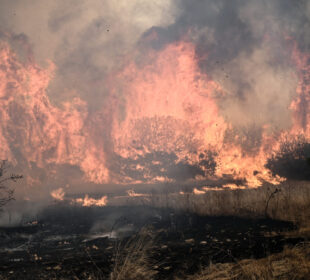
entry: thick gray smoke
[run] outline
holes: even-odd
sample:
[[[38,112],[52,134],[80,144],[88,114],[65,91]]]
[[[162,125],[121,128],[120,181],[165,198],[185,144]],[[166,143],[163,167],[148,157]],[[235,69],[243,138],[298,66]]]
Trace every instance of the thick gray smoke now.
[[[49,58],[56,64],[57,69],[56,76],[50,87],[50,95],[55,102],[68,100],[77,95],[88,101],[90,107],[97,107],[103,104],[105,92],[105,86],[104,78],[111,70],[121,67],[123,57],[134,49],[137,41],[142,33],[153,26],[164,26],[172,23],[174,19],[173,15],[174,11],[171,1],[154,1],[137,0],[131,1],[95,0],[85,1],[79,0],[53,1],[43,2],[39,0],[18,1],[2,0],[0,6],[0,25],[2,30],[25,35],[32,46],[36,61],[44,65]]]
[[[48,92],[51,101],[58,105],[77,96],[86,101],[90,114],[94,113],[108,106],[109,91],[106,79],[123,67],[129,57],[142,61],[150,49],[159,51],[169,44],[181,40],[191,42],[195,47],[195,52],[200,69],[223,87],[224,94],[215,95],[221,114],[234,126],[227,133],[227,142],[234,138],[235,133],[244,136],[243,148],[254,153],[260,144],[262,127],[268,123],[271,130],[279,131],[291,127],[291,115],[289,107],[295,94],[298,81],[295,67],[292,63],[291,54],[293,42],[297,42],[298,48],[305,52],[310,51],[310,1],[282,0],[162,0],[155,1],[143,0],[56,0],[52,1],[32,0],[0,0],[0,34],[12,34],[10,43],[20,56],[30,56],[44,68],[50,59],[56,66],[55,76],[49,85]],[[152,176],[162,175],[171,179],[187,180],[203,174],[200,168],[176,162],[174,154],[163,154],[159,151],[144,158],[132,160],[121,158],[111,152],[107,160],[110,167],[118,170],[125,165],[129,170],[123,168],[124,175],[138,180],[144,177],[135,167],[141,163],[148,167]],[[57,167],[65,178],[69,170],[71,178],[84,176],[78,167],[64,166]],[[213,172],[215,168],[213,156],[208,157],[202,154],[200,163]],[[109,152],[109,119],[104,122],[106,135],[99,134],[98,138],[105,137],[105,153]],[[152,161],[161,161],[165,173],[154,169]],[[7,36],[3,35],[0,39],[6,40]],[[68,184],[64,179],[62,185]]]
[[[162,35],[162,42],[166,43],[183,38],[187,32],[189,39],[194,42],[201,69],[221,83],[228,92],[228,96],[220,97],[219,103],[222,109],[223,114],[236,125],[244,126],[253,123],[260,125],[267,123],[279,128],[287,128],[290,124],[290,116],[287,110],[296,87],[297,79],[291,64],[289,41],[284,40],[289,37],[297,41],[300,48],[309,51],[310,43],[309,39],[310,1],[242,1],[238,0],[228,1],[214,1],[178,1],[177,5],[181,11],[175,23],[165,28],[157,28],[157,32]],[[154,46],[158,48],[158,43]]]
[[[224,86],[229,95],[219,99],[223,114],[234,123],[243,126],[253,122],[257,124],[271,123],[280,128],[288,126],[290,121],[287,109],[296,85],[296,78],[289,62],[285,37],[291,37],[297,40],[300,48],[308,51],[310,43],[310,1],[277,0],[271,1],[247,1],[243,0],[221,1],[216,0],[194,1],[183,0],[155,1],[136,0],[132,1],[93,0],[89,1],[55,1],[43,2],[38,0],[20,1],[1,0],[0,25],[2,30],[25,35],[32,47],[35,59],[42,64],[50,58],[57,66],[56,76],[51,83],[49,93],[55,103],[68,100],[77,95],[88,101],[89,106],[95,110],[104,105],[105,98],[108,94],[105,85],[105,78],[107,74],[121,67],[126,56],[137,48],[152,47],[158,49],[173,41],[184,39],[192,41],[195,45],[201,68]],[[145,43],[143,38],[150,32],[155,30],[158,34],[157,40]]]

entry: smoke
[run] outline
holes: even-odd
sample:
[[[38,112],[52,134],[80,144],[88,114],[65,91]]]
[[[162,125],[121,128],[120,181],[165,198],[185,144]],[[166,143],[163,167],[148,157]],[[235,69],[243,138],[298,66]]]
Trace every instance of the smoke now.
[[[131,183],[182,182],[199,178],[229,176],[256,186],[260,184],[255,174],[270,182],[271,176],[265,168],[267,155],[276,144],[268,138],[275,139],[294,126],[294,113],[302,115],[303,127],[307,131],[307,90],[303,89],[298,100],[297,89],[308,84],[300,73],[309,70],[307,61],[301,66],[295,61],[294,52],[306,54],[310,51],[310,1],[277,0],[273,1],[219,0],[192,1],[186,0],[135,1],[92,0],[88,1],[74,0],[43,2],[39,0],[19,1],[2,0],[0,13],[1,41],[6,41],[18,56],[18,63],[4,58],[14,52],[3,52],[3,60],[8,70],[3,88],[9,101],[3,104],[3,117],[7,119],[0,129],[0,155],[20,165],[20,170],[47,183],[48,192],[82,181],[100,183]],[[24,102],[23,92],[34,98],[35,102]],[[294,99],[298,105],[295,113],[292,109]],[[36,83],[37,79],[44,79],[39,87]],[[34,77],[30,88],[28,76]]]
[[[236,125],[245,125],[254,121],[259,124],[271,123],[280,128],[287,128],[290,124],[288,108],[296,87],[297,79],[291,66],[283,38],[291,36],[298,42],[299,47],[305,50],[309,49],[309,24],[310,10],[308,1],[246,1],[235,0],[231,1],[189,1],[183,0],[150,2],[142,0],[130,1],[103,1],[99,0],[83,1],[54,1],[47,3],[37,0],[31,0],[26,3],[22,1],[2,1],[2,8],[0,14],[1,27],[16,34],[24,34],[31,44],[36,60],[42,65],[48,58],[56,64],[56,76],[50,83],[48,93],[52,100],[58,104],[65,100],[78,96],[87,101],[89,106],[95,110],[106,105],[106,98],[109,93],[105,78],[110,72],[123,67],[126,57],[136,49],[139,40],[139,47],[146,44],[144,38],[152,30],[156,30],[159,37],[150,44],[157,49],[184,38],[194,43],[201,69],[220,83],[230,95],[219,100],[222,113]]]
[[[176,40],[185,39],[194,43],[201,70],[220,83],[228,94],[224,96],[219,96],[219,104],[223,115],[236,126],[245,126],[250,124],[263,125],[267,123],[278,129],[287,129],[291,124],[288,108],[292,100],[297,84],[296,70],[292,64],[289,38],[296,40],[299,47],[305,51],[309,51],[309,1],[303,1],[250,1],[188,1],[176,1],[180,13],[174,24],[165,28],[159,27],[155,29],[159,36],[152,46],[157,49]]]
[[[65,100],[70,100],[75,96],[79,96],[88,101],[89,106],[98,108],[104,104],[104,97],[107,93],[105,89],[105,78],[108,72],[121,66],[125,55],[133,50],[138,39],[144,31],[153,26],[164,26],[173,22],[173,11],[171,1],[160,1],[152,2],[143,0],[127,1],[98,0],[84,1],[78,0],[54,1],[47,3],[38,0],[24,1],[5,1],[1,2],[0,23],[3,29],[18,34],[24,34],[32,45],[35,58],[42,66],[48,58],[57,65],[55,78],[51,81],[49,93],[53,101],[59,104]]]

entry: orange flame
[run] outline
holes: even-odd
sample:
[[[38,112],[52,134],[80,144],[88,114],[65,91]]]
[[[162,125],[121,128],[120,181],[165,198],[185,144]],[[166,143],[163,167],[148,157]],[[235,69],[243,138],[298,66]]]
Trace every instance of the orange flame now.
[[[64,102],[61,109],[53,105],[45,93],[55,67],[51,62],[48,69],[44,70],[33,63],[21,63],[5,42],[0,44],[0,131],[0,158],[6,158],[16,164],[20,157],[30,162],[36,162],[39,167],[44,167],[49,163],[78,165],[85,174],[85,180],[97,183],[135,183],[174,182],[171,178],[164,175],[151,174],[143,164],[137,163],[134,170],[143,174],[142,178],[133,178],[120,167],[114,169],[107,159],[111,155],[125,159],[135,160],[157,151],[176,155],[175,164],[183,162],[196,166],[199,162],[199,155],[207,150],[213,151],[216,163],[213,176],[218,178],[227,175],[234,179],[242,181],[242,187],[259,187],[265,182],[277,184],[286,179],[272,174],[265,166],[269,156],[279,148],[281,140],[287,137],[294,137],[301,134],[310,139],[310,117],[309,110],[310,74],[309,55],[300,53],[295,45],[292,54],[292,60],[299,74],[299,82],[296,92],[296,96],[291,105],[293,124],[291,130],[282,132],[275,137],[268,133],[268,127],[263,128],[262,146],[254,153],[246,154],[237,140],[231,143],[225,142],[225,133],[233,126],[220,115],[216,99],[226,94],[220,84],[201,72],[199,68],[194,46],[187,42],[172,43],[160,51],[150,51],[145,62],[131,62],[121,72],[111,75],[107,85],[110,90],[109,106],[90,116],[85,102],[76,97],[72,102]],[[98,125],[99,135],[103,135],[101,122],[107,125],[110,151],[105,150],[104,140],[94,135],[92,124]],[[107,204],[107,197],[96,200],[86,195],[84,199],[80,198],[75,201],[85,206],[96,205],[102,206]],[[61,200],[65,197],[62,188],[51,192],[52,197]],[[233,189],[241,186],[231,184],[224,187]],[[203,175],[196,175],[195,180],[205,179]],[[19,148],[20,156],[13,152],[15,148]],[[158,160],[153,160],[152,165],[159,166]],[[128,192],[128,196],[138,196],[139,194]],[[194,190],[194,194],[205,191]]]
[[[14,163],[19,160],[12,151],[12,145],[18,147],[22,157],[29,162],[36,162],[39,167],[43,167],[49,163],[78,165],[85,172],[87,180],[95,182],[102,182],[108,180],[108,171],[104,163],[104,152],[91,141],[92,138],[85,125],[88,115],[86,103],[76,97],[71,103],[67,102],[63,104],[63,110],[52,105],[46,93],[46,91],[49,81],[53,74],[54,66],[51,62],[49,68],[45,70],[40,69],[37,65],[29,63],[28,64],[19,62],[16,56],[5,43],[0,43],[0,116],[1,120],[0,129],[0,158],[5,158]]]
[[[310,140],[310,116],[309,112],[310,106],[310,82],[310,63],[309,65],[310,58],[310,54],[303,54],[299,52],[296,43],[293,44],[292,58],[296,66],[299,77],[299,82],[296,91],[297,96],[292,102],[290,108],[292,110],[294,123],[290,134],[294,136],[301,134]]]
[[[224,143],[225,131],[232,126],[219,115],[219,111],[215,100],[216,96],[225,94],[219,84],[213,81],[205,74],[201,74],[198,68],[193,44],[181,42],[169,46],[158,54],[150,54],[150,59],[152,63],[140,66],[132,63],[119,75],[118,79],[124,81],[119,87],[113,88],[114,96],[121,93],[125,100],[119,107],[125,106],[126,118],[122,115],[121,111],[115,111],[114,124],[113,128],[114,148],[116,152],[126,158],[133,158],[150,152],[163,150],[168,153],[176,153],[179,161],[185,160],[192,164],[198,163],[198,155],[207,149],[216,151],[217,157],[217,166],[215,175],[220,177],[227,173],[235,179],[244,179],[249,187],[258,187],[265,181],[278,185],[284,179],[277,176],[273,177],[271,173],[265,166],[267,159],[268,151],[272,151],[269,141],[262,145],[258,153],[254,155],[245,155],[240,146],[232,143]],[[150,178],[146,177],[149,181],[155,181],[154,177]],[[169,181],[169,177],[162,180]],[[201,179],[198,175],[195,179]]]
[[[76,203],[80,204],[85,207],[96,206],[101,206],[99,207],[106,206],[108,201],[107,196],[103,196],[99,199],[95,199],[90,197],[87,195],[86,194],[84,198],[78,198],[74,200]]]
[[[54,189],[51,193],[51,196],[56,200],[63,201],[64,199],[65,193],[63,189],[64,188],[59,188],[55,190]]]
[[[114,96],[122,92],[125,99],[126,113],[126,118],[122,118],[122,112],[117,111],[114,119],[113,136],[115,143],[115,151],[125,157],[130,156],[135,156],[138,148],[133,143],[137,143],[143,152],[165,149],[168,153],[178,151],[180,158],[190,157],[194,158],[192,151],[202,149],[210,145],[216,147],[222,142],[227,125],[219,114],[217,106],[213,96],[221,92],[220,86],[206,76],[199,73],[195,58],[194,48],[191,44],[181,43],[175,45],[170,45],[157,56],[155,53],[150,55],[153,63],[140,68],[132,62],[117,78],[124,81],[120,88],[113,88]]]
[[[194,188],[193,191],[194,194],[197,195],[205,194],[206,192],[207,191],[196,189],[198,188]]]
[[[133,190],[132,189],[127,191],[128,196],[132,197],[136,197],[149,196],[147,194],[143,194],[137,193]]]

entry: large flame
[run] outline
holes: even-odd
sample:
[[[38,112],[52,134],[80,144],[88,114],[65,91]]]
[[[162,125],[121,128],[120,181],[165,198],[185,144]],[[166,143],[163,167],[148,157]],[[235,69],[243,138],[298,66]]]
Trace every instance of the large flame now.
[[[63,104],[63,108],[60,109],[52,105],[46,93],[46,90],[50,79],[53,75],[53,63],[47,70],[43,70],[33,63],[23,63],[19,62],[16,56],[5,43],[1,43],[0,48],[0,116],[1,120],[0,127],[0,157],[5,158],[14,163],[21,161],[30,163],[35,162],[38,166],[43,167],[50,163],[78,165],[85,173],[87,179],[96,182],[104,181],[108,176],[108,172],[104,165],[104,156],[102,148],[94,147],[90,133],[85,125],[88,115],[86,103],[76,97],[71,103],[67,102]]]
[[[289,134],[295,135],[302,134],[308,139],[310,139],[310,116],[309,112],[310,106],[310,63],[310,54],[300,53],[298,50],[296,43],[293,44],[292,58],[298,70],[299,81],[298,86],[296,90],[296,98],[292,102],[290,108],[292,110],[294,123],[292,128]]]
[[[199,164],[199,156],[207,150],[213,151],[216,156],[217,165],[214,176],[220,177],[226,174],[231,176],[235,179],[244,180],[248,186],[255,187],[260,186],[265,181],[276,184],[284,180],[278,176],[273,177],[270,172],[265,166],[268,153],[272,151],[269,138],[266,134],[260,149],[254,154],[246,155],[237,141],[226,143],[224,139],[226,131],[232,126],[219,113],[216,101],[217,96],[225,94],[220,85],[212,80],[206,75],[200,73],[195,55],[194,46],[188,43],[171,44],[158,54],[150,54],[151,63],[142,66],[132,63],[117,77],[124,82],[114,89],[114,96],[121,94],[125,99],[119,107],[125,106],[126,117],[118,110],[114,118],[113,136],[115,143],[114,149],[118,154],[128,158],[135,158],[139,155],[163,150],[167,153],[175,153],[177,157],[176,161],[186,161],[191,164]],[[147,178],[156,181],[158,177]],[[197,180],[202,177],[196,176]],[[148,174],[147,169],[144,176]]]
[[[191,178],[198,180],[208,177],[217,178],[225,176],[241,181],[241,186],[257,187],[266,182],[278,184],[285,179],[274,175],[265,166],[271,153],[278,150],[281,138],[303,134],[308,140],[310,136],[309,117],[310,67],[308,63],[310,56],[299,53],[296,46],[292,53],[292,60],[299,74],[299,82],[295,98],[291,105],[293,124],[291,130],[272,135],[267,124],[262,128],[262,139],[260,147],[254,152],[248,153],[243,149],[238,135],[234,136],[234,141],[226,141],[225,136],[232,126],[219,112],[217,98],[226,94],[221,85],[206,74],[201,73],[193,44],[178,41],[159,51],[151,50],[142,61],[137,60],[129,62],[123,70],[113,74],[107,81],[109,92],[108,105],[92,115],[88,113],[87,103],[77,97],[71,102],[65,102],[60,109],[51,103],[46,93],[49,81],[53,76],[54,66],[51,62],[49,68],[44,70],[32,62],[21,63],[5,42],[0,44],[0,142],[0,158],[6,158],[15,164],[20,161],[35,162],[38,166],[45,167],[49,164],[68,164],[78,166],[85,174],[85,180],[97,183],[139,183],[170,182],[176,180],[174,166],[192,168],[194,174]],[[63,198],[62,193],[55,192],[53,196]],[[89,199],[85,197],[83,203],[88,203]],[[233,188],[237,185],[226,185]]]
[[[164,150],[168,152],[177,152],[181,160],[186,157],[195,161],[194,153],[209,147],[216,148],[222,142],[227,125],[219,114],[214,96],[221,93],[221,87],[205,75],[200,74],[195,58],[194,46],[187,43],[181,43],[174,45],[170,45],[159,54],[150,54],[150,64],[139,66],[132,62],[117,78],[123,81],[120,87],[113,88],[113,96],[121,92],[124,97],[125,110],[126,116],[122,117],[123,112],[117,111],[114,119],[113,136],[115,143],[115,151],[123,156],[135,156],[137,149],[145,152],[157,150]]]

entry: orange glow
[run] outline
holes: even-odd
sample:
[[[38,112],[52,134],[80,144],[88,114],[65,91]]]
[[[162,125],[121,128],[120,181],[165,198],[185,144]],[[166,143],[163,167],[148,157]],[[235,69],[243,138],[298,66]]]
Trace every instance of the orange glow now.
[[[87,195],[86,194],[84,198],[80,198],[73,200],[77,203],[80,204],[85,207],[96,206],[103,207],[101,206],[106,206],[108,201],[107,196],[103,196],[99,199],[95,199],[90,197]]]
[[[28,160],[28,162],[35,162],[40,167],[44,167],[48,163],[78,165],[85,173],[86,180],[97,182],[105,182],[108,178],[108,170],[105,168],[103,151],[92,142],[92,138],[87,128],[85,128],[85,122],[88,116],[86,103],[76,97],[71,103],[67,102],[63,104],[62,110],[52,105],[46,93],[49,82],[53,75],[54,66],[51,62],[49,68],[45,70],[41,69],[36,65],[31,63],[23,63],[19,62],[16,56],[5,43],[0,43],[0,91],[0,139],[1,143],[0,148],[0,158],[8,159],[12,163],[16,164],[19,159],[15,156],[10,147],[12,144],[19,148],[22,157]]]
[[[213,81],[206,75],[199,72],[195,55],[194,46],[188,43],[180,42],[169,46],[158,54],[149,53],[152,63],[142,66],[138,66],[133,63],[120,73],[118,79],[123,81],[123,84],[113,88],[115,96],[121,93],[126,98],[121,106],[125,105],[126,116],[124,117],[120,111],[115,111],[113,131],[114,148],[117,153],[126,158],[134,158],[155,151],[163,151],[176,154],[179,162],[185,160],[191,164],[198,164],[198,155],[206,150],[216,151],[217,157],[217,165],[215,175],[221,178],[225,173],[236,179],[245,180],[248,187],[259,187],[265,181],[278,185],[285,178],[273,177],[270,171],[264,167],[267,160],[268,153],[272,151],[275,140],[271,141],[265,136],[266,140],[257,154],[253,155],[243,154],[241,146],[231,143],[223,143],[226,130],[231,127],[220,114],[214,97],[225,94],[219,84]],[[151,182],[156,182],[155,177],[147,177],[147,171],[145,179]],[[161,181],[172,181],[168,178],[161,177]],[[197,175],[196,180],[203,179]]]
[[[223,188],[217,187],[202,187],[202,188],[205,192],[212,191],[223,191]]]
[[[64,188],[59,188],[55,190],[54,189],[51,193],[51,196],[56,200],[63,201],[64,199],[65,193],[63,189]]]
[[[198,188],[194,188],[193,191],[194,194],[197,195],[205,194],[206,192],[207,191],[201,190],[196,189]]]
[[[222,186],[224,187],[222,188],[227,189],[233,190],[238,189],[246,189],[246,187],[244,186],[242,186],[234,184],[226,184]]]
[[[209,145],[216,147],[223,140],[226,124],[223,119],[218,113],[218,108],[212,96],[221,90],[220,86],[206,76],[199,73],[195,58],[194,48],[191,44],[181,43],[176,45],[170,45],[158,55],[150,54],[153,63],[140,69],[134,64],[130,64],[118,78],[124,81],[120,88],[114,88],[114,95],[122,91],[125,98],[126,110],[126,118],[122,120],[122,113],[118,112],[114,119],[113,135],[115,142],[115,150],[123,156],[135,156],[137,147],[133,145],[137,139],[140,147],[144,152],[153,150],[180,151],[178,155],[182,158],[189,156],[193,158],[192,150],[198,150]],[[148,123],[152,127],[146,127]]]
[[[6,158],[15,165],[19,159],[12,147],[19,149],[22,158],[43,168],[50,164],[68,164],[77,166],[85,173],[85,182],[127,184],[176,182],[173,178],[167,176],[164,167],[160,167],[155,175],[137,160],[156,152],[175,156],[173,164],[185,163],[192,166],[198,166],[200,159],[200,155],[212,150],[216,164],[214,172],[210,177],[217,179],[225,176],[242,182],[242,185],[228,184],[223,186],[230,189],[261,186],[265,182],[277,185],[286,179],[272,174],[265,166],[270,155],[278,150],[282,139],[295,137],[302,134],[310,141],[310,93],[310,74],[309,55],[300,53],[295,45],[292,52],[292,62],[295,66],[299,79],[296,95],[290,106],[293,122],[291,129],[279,133],[276,137],[270,134],[267,123],[263,128],[261,145],[255,153],[246,153],[236,139],[233,143],[225,141],[225,134],[233,125],[220,114],[216,98],[226,94],[219,82],[212,80],[210,76],[200,72],[194,46],[184,41],[168,45],[160,51],[150,51],[142,62],[137,59],[131,62],[122,70],[110,76],[107,80],[108,95],[107,106],[92,114],[88,112],[87,103],[79,98],[66,102],[59,108],[51,103],[46,93],[49,82],[53,77],[55,66],[51,63],[47,70],[42,69],[33,63],[21,63],[5,43],[0,44],[0,130],[0,158]],[[97,205],[104,206],[107,202],[107,196],[97,200],[86,196],[75,201],[85,206]],[[126,174],[126,166],[110,164],[115,158],[124,160],[124,165],[136,165]],[[51,191],[51,196],[58,200],[64,200],[64,193],[62,189]],[[152,166],[160,166],[160,158],[150,159]],[[36,179],[26,177],[29,184],[38,184]],[[207,177],[200,174],[195,176],[194,180],[203,180]],[[128,196],[143,196],[129,189]],[[202,190],[194,189],[195,194],[205,193],[207,189]],[[102,135],[108,135],[108,144]],[[132,170],[140,176],[131,176]],[[109,151],[105,150],[108,145]]]
[[[149,196],[147,194],[143,194],[137,193],[133,190],[128,190],[127,192],[128,196],[132,197],[136,197]]]
[[[290,108],[293,114],[293,127],[289,134],[295,136],[301,134],[309,140],[310,138],[310,116],[309,112],[310,106],[310,82],[309,84],[310,76],[310,63],[309,65],[310,55],[308,54],[304,54],[299,52],[297,47],[294,42],[293,47],[292,58],[296,66],[299,78],[299,82],[296,91],[296,97],[291,104]]]

